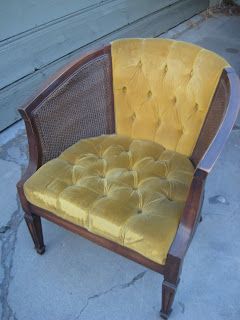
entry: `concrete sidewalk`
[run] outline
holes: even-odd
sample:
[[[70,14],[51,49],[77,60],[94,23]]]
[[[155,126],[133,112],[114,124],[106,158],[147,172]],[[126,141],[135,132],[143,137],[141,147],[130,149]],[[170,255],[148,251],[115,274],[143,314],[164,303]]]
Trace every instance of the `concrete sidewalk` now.
[[[1,254],[0,277],[0,312],[2,320],[91,320],[121,320],[149,320],[159,319],[162,276],[126,259],[104,249],[47,221],[42,221],[47,251],[42,257],[36,254],[25,224],[22,218],[22,212],[16,193],[15,185],[27,163],[27,144],[23,123],[19,122],[0,135],[0,245]],[[240,288],[240,141],[240,121],[238,121],[219,160],[207,181],[205,200],[203,208],[203,221],[200,225],[186,258],[181,281],[170,320],[204,320],[240,320],[239,294]],[[178,26],[163,36],[189,41],[215,51],[225,57],[240,75],[240,16],[229,16],[218,13],[213,16],[200,15]]]

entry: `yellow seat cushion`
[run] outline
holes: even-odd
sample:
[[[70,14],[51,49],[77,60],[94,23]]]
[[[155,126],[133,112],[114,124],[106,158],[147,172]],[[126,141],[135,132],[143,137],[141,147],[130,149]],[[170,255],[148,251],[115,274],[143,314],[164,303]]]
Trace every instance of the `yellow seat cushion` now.
[[[218,55],[210,51],[189,43],[167,39],[122,39],[113,42],[111,46],[113,73],[113,84],[116,132],[133,138],[150,140],[160,143],[166,148],[190,156],[194,148],[207,113],[219,79],[223,69],[229,64]]]
[[[189,158],[176,152],[167,150],[156,142],[138,139],[117,135],[104,135],[94,138],[84,139],[67,149],[57,158],[50,161],[41,167],[24,185],[24,190],[26,197],[30,203],[47,210],[63,218],[87,229],[91,232],[130,248],[150,259],[161,264],[165,263],[167,253],[175,235],[187,196],[194,170]]]

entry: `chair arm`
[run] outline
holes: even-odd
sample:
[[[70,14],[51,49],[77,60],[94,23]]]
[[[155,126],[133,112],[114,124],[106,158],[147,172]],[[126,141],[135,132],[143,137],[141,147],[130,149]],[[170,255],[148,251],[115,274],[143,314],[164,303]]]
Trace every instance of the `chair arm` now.
[[[191,240],[193,236],[200,218],[200,213],[203,200],[204,193],[204,189],[205,181],[207,176],[207,172],[197,169],[195,172],[190,188],[186,203],[184,208],[178,229],[176,235],[172,244],[169,250],[167,260],[172,258],[179,259],[180,262],[184,257],[190,244]]]
[[[203,201],[205,181],[208,174],[211,170],[215,162],[220,154],[236,120],[240,105],[240,87],[239,78],[231,67],[224,69],[223,76],[226,82],[229,92],[228,104],[220,126],[211,143],[199,163],[196,163],[196,170],[192,181],[187,199],[176,234],[167,256],[164,273],[165,275],[165,279],[176,284],[178,283],[181,269],[184,258],[193,236],[200,218],[200,213]]]
[[[40,159],[38,150],[37,143],[38,142],[35,135],[31,121],[28,116],[25,110],[20,110],[20,113],[25,122],[25,125],[28,139],[29,149],[29,162],[27,167],[21,178],[18,182],[17,184],[17,188],[20,200],[23,208],[25,212],[29,212],[29,205],[26,198],[24,194],[23,186],[26,180],[32,176],[36,171],[40,165]]]
[[[240,82],[238,77],[234,70],[230,66],[224,70],[225,75],[228,79],[228,84],[230,92],[229,97],[228,105],[222,122],[212,142],[209,146],[206,152],[197,167],[202,170],[207,171],[205,172],[210,172],[221,152],[227,139],[230,134],[237,117],[240,107]]]

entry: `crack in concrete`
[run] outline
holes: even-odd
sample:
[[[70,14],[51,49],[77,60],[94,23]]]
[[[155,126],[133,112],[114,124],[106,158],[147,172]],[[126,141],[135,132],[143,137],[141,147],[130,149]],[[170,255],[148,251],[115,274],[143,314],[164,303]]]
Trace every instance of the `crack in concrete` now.
[[[2,242],[1,261],[1,266],[3,270],[3,278],[0,284],[0,300],[2,307],[2,312],[1,319],[4,320],[12,319],[17,320],[15,315],[8,302],[8,298],[9,286],[12,279],[11,271],[12,271],[14,251],[15,251],[15,246],[17,239],[17,231],[20,224],[23,219],[23,216],[21,212],[19,200],[17,198],[17,202],[18,208],[14,211],[8,224],[11,227],[3,234],[1,234],[0,238]]]
[[[2,308],[1,320],[18,320],[8,301],[9,288],[12,278],[12,270],[14,257],[15,247],[17,240],[17,232],[20,225],[23,219],[23,216],[19,199],[17,194],[16,196],[17,208],[12,214],[9,220],[6,225],[1,228],[0,236],[1,244],[1,258],[0,267],[2,270],[2,275],[0,285],[0,301]],[[0,158],[4,160],[15,164],[19,166],[22,173],[25,169],[27,144],[26,146],[26,142],[25,133],[23,130],[19,135],[4,144],[0,146]]]
[[[219,204],[222,205],[220,204],[224,205],[228,205],[230,204],[226,198],[227,197],[225,197],[222,195],[214,195],[216,196],[209,197],[208,200],[210,204],[217,205]]]
[[[0,145],[0,159],[11,162],[19,166],[24,167],[27,161],[27,142],[25,130],[19,133],[18,136],[2,145]]]
[[[9,230],[10,228],[11,227],[7,225],[3,225],[5,226],[0,227],[0,234],[2,234]]]
[[[135,285],[135,283],[144,277],[147,271],[144,271],[134,276],[132,280],[126,283],[118,285],[116,285],[107,290],[91,296],[87,298],[87,300],[85,304],[82,308],[79,313],[75,319],[76,320],[80,319],[81,316],[88,306],[91,301],[107,294],[116,290],[120,290],[128,288]]]
[[[240,125],[235,124],[233,128],[233,131],[238,130],[240,130]]]
[[[179,301],[178,303],[181,309],[181,313],[184,314],[185,310],[185,304]]]

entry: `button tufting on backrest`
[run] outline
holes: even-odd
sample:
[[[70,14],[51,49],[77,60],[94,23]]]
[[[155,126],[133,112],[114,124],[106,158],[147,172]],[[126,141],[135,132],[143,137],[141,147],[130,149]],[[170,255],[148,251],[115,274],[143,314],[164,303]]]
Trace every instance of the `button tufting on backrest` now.
[[[190,43],[166,39],[125,39],[112,42],[112,56],[114,101],[116,132],[130,137],[154,141],[171,150],[190,156],[195,146],[197,140],[223,68],[228,65],[226,61],[214,53]],[[119,89],[124,87],[127,83],[129,93],[125,97]],[[179,126],[184,126],[188,135],[178,130]],[[157,125],[157,117],[161,117],[161,126]],[[196,100],[201,108],[194,107]],[[197,111],[201,111],[201,117],[199,115]],[[135,116],[131,115],[134,110]],[[137,121],[134,121],[136,115]]]

